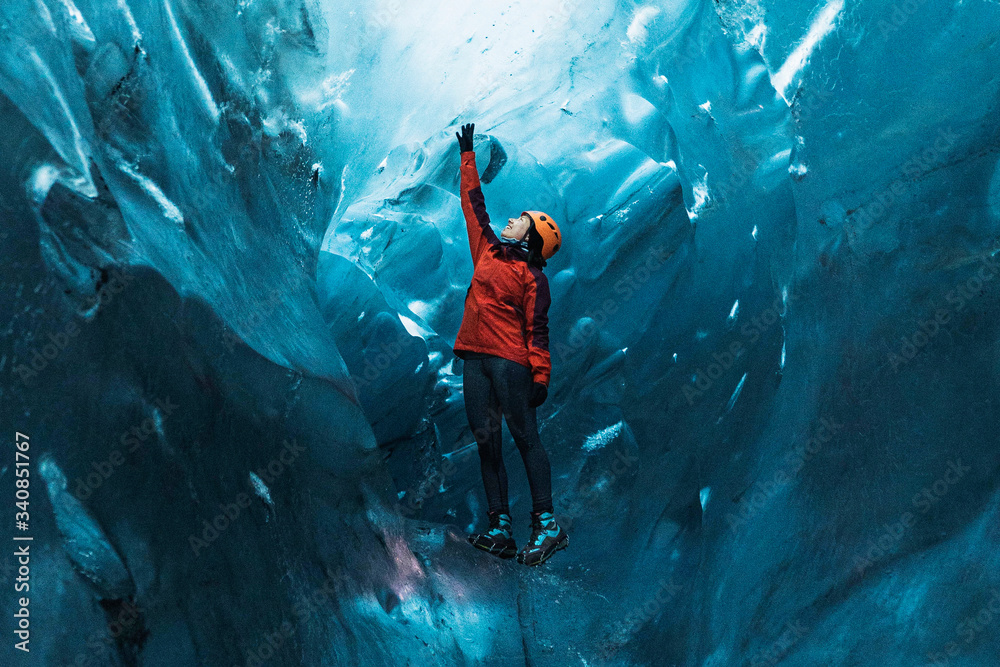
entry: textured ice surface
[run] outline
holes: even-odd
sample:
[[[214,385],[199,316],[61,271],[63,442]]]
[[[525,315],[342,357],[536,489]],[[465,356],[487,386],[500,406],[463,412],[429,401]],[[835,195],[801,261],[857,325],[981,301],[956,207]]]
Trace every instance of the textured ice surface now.
[[[0,5],[0,207],[3,247],[2,423],[32,437],[32,653],[37,664],[164,665],[518,664],[591,665],[990,665],[1000,652],[997,252],[1000,214],[999,7],[995,2],[770,1],[427,3],[254,0],[233,3],[9,0]],[[476,148],[488,211],[498,222],[527,208],[548,210],[562,222],[566,245],[550,264],[553,383],[539,420],[552,465],[557,513],[573,545],[537,571],[473,552],[463,534],[484,518],[478,460],[461,397],[461,363],[450,353],[472,269],[457,194],[456,125],[477,122]],[[506,443],[516,540],[525,540],[530,499],[517,451]],[[12,649],[13,572],[1,565],[5,665]],[[13,491],[13,458],[9,448],[0,475]]]

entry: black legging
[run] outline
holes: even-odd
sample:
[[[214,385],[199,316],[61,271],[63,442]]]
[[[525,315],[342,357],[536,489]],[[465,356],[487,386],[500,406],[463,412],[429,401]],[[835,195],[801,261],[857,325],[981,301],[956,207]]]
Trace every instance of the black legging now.
[[[490,511],[509,513],[506,473],[502,455],[501,413],[504,418],[523,459],[530,487],[534,512],[552,512],[550,463],[538,435],[535,408],[528,407],[533,385],[532,376],[528,368],[513,361],[494,356],[481,357],[464,361],[463,386],[467,417],[478,446],[483,481]]]

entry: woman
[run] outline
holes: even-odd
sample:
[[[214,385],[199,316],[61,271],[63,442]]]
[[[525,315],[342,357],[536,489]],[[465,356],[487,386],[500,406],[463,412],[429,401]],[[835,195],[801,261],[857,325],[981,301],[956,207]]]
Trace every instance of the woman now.
[[[464,360],[463,385],[467,416],[477,442],[488,505],[489,531],[468,536],[475,547],[505,559],[517,555],[520,564],[539,565],[568,544],[568,536],[555,521],[551,496],[550,462],[538,436],[535,409],[545,401],[550,374],[547,312],[549,304],[549,287],[542,269],[561,244],[560,231],[550,216],[531,210],[509,220],[499,239],[490,226],[473,151],[474,124],[465,124],[457,135],[461,154],[461,199],[474,265],[474,275],[466,297],[464,315],[454,348],[455,354]],[[507,480],[502,455],[501,414],[505,419],[526,467],[532,499],[531,536],[519,553],[513,540],[507,495]]]

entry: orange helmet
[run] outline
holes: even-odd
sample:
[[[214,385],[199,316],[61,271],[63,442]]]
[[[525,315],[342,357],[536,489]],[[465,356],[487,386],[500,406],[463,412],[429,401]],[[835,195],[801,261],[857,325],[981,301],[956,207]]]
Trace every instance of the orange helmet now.
[[[536,230],[543,241],[542,257],[546,260],[550,259],[559,249],[561,245],[561,234],[558,226],[554,221],[550,215],[540,211],[523,211],[521,215],[527,215],[533,222]]]

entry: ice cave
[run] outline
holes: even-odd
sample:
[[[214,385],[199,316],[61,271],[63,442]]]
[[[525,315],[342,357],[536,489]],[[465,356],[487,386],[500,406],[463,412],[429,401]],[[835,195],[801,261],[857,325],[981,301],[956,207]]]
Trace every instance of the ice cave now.
[[[735,667],[989,667],[1000,664],[1000,8],[996,0],[549,0],[404,2],[400,0],[4,0],[0,7],[2,285],[0,520],[3,665],[150,667],[460,665]],[[476,171],[494,231],[525,209],[548,210],[566,239],[546,267],[551,381],[536,423],[550,461],[553,510],[573,542],[547,562],[531,568],[472,549],[467,540],[487,512],[477,445],[466,418],[462,359],[453,351],[474,269],[462,209],[457,129],[475,122]],[[525,541],[532,498],[515,441],[503,431],[514,538]]]

